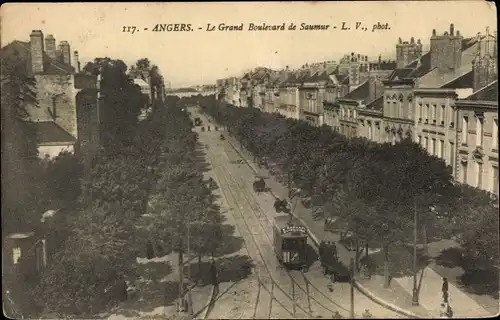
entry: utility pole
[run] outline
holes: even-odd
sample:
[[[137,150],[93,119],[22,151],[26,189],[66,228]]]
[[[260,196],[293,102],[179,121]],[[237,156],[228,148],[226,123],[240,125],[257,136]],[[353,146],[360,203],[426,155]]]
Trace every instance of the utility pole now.
[[[354,307],[354,260],[351,256],[350,263],[350,318],[353,319],[355,318]]]
[[[191,266],[190,268],[191,263],[190,244],[190,227],[191,223],[192,222],[188,221],[187,230],[187,249],[188,269],[188,297],[187,295],[188,301],[188,312],[189,316],[193,315],[192,301],[191,292]]]
[[[413,265],[414,269],[413,282],[413,287],[412,304],[413,306],[417,306],[419,305],[419,301],[417,285],[417,272],[418,274],[417,265],[417,220],[418,222],[417,215],[417,202],[415,197],[414,206],[414,239],[413,248]]]

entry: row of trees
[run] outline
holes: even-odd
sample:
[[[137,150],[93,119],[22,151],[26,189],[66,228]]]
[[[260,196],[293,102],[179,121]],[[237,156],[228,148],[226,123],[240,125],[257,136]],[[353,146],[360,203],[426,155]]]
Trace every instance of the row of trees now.
[[[450,168],[440,159],[430,155],[418,145],[407,139],[395,145],[374,143],[360,138],[350,139],[336,133],[328,127],[313,127],[306,122],[283,118],[279,115],[263,113],[256,109],[217,105],[213,97],[206,100],[206,111],[222,124],[228,127],[231,132],[257,159],[260,163],[268,167],[277,167],[279,172],[289,175],[294,185],[302,190],[302,196],[311,199],[312,206],[321,207],[324,215],[339,217],[345,228],[365,243],[375,242],[381,245],[386,256],[385,271],[387,286],[389,279],[388,251],[392,245],[411,241],[415,210],[422,230],[424,245],[430,236],[447,237],[454,234],[471,255],[480,260],[498,263],[498,222],[497,209],[497,201],[486,192],[454,183]],[[486,229],[476,228],[488,225]]]
[[[136,224],[141,214],[145,212],[149,192],[155,180],[154,169],[158,164],[159,147],[164,137],[163,121],[164,115],[161,107],[145,121],[138,122],[138,116],[146,104],[145,97],[137,86],[126,75],[127,66],[121,61],[108,58],[98,58],[85,66],[84,71],[101,75],[101,150],[85,172],[76,155],[63,154],[46,165],[47,176],[54,187],[54,196],[70,201],[71,207],[68,211],[69,218],[64,224],[52,225],[51,233],[63,234],[64,238],[56,239],[60,244],[53,254],[50,266],[42,272],[38,285],[31,292],[43,314],[70,317],[92,316],[109,302],[116,299],[116,290],[126,277],[133,276],[137,249]]]
[[[39,285],[34,291],[34,295],[45,313],[68,317],[77,316],[91,316],[108,302],[107,289],[115,287],[127,277],[133,276],[138,247],[136,227],[139,218],[145,211],[148,196],[153,183],[156,179],[154,171],[158,164],[158,152],[164,136],[162,109],[138,125],[130,145],[104,152],[98,155],[89,173],[82,178],[81,189],[77,208],[71,213],[72,218],[67,227],[70,233],[63,246],[55,254],[52,260],[56,262],[51,264],[42,274]]]
[[[208,165],[205,160],[203,148],[198,141],[198,134],[192,130],[192,122],[178,100],[172,97],[166,97],[168,101],[176,102],[177,107],[169,107],[165,122],[166,138],[161,148],[162,152],[161,165],[158,169],[159,179],[150,203],[150,212],[152,216],[150,232],[163,247],[178,253],[180,278],[182,284],[183,265],[184,255],[190,247],[191,253],[198,254],[198,264],[203,256],[214,256],[222,241],[222,227],[223,217],[216,202],[216,197],[213,193],[215,186],[214,182],[205,179],[203,174]]]

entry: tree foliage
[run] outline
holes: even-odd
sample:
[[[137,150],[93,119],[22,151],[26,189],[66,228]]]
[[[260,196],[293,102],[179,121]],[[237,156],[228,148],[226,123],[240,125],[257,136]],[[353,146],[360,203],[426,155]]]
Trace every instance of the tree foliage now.
[[[28,109],[38,107],[36,99],[36,85],[35,80],[28,68],[28,64],[23,60],[18,52],[14,51],[10,54],[2,52],[1,67],[1,126],[2,148],[2,227],[4,231],[19,231],[32,223],[37,214],[36,209],[41,198],[40,194],[43,190],[40,185],[40,167],[37,158],[37,135],[34,127],[28,120]]]
[[[442,160],[430,155],[418,145],[409,140],[404,140],[394,145],[388,143],[378,144],[359,138],[348,139],[325,126],[315,127],[302,120],[287,119],[278,114],[263,113],[253,108],[238,108],[216,102],[214,98],[206,98],[200,103],[208,114],[227,127],[236,138],[267,167],[277,166],[282,174],[290,173],[294,184],[302,190],[303,196],[315,198],[313,202],[322,206],[325,215],[340,217],[347,229],[361,239],[381,243],[388,248],[391,244],[410,240],[416,210],[420,225],[443,235],[447,233],[443,221],[455,220],[455,233],[460,229],[461,243],[484,255],[498,256],[498,245],[487,244],[487,239],[499,239],[494,227],[486,228],[489,236],[479,237],[470,233],[472,223],[464,223],[472,218],[477,225],[490,223],[496,219],[490,213],[491,205],[486,196],[479,196],[480,191],[473,189],[466,192],[459,187],[454,186],[451,171]],[[471,198],[475,198],[474,205],[461,205]],[[468,199],[461,202],[457,207],[457,199]],[[459,219],[463,215],[469,219]],[[437,231],[437,226],[444,226]]]

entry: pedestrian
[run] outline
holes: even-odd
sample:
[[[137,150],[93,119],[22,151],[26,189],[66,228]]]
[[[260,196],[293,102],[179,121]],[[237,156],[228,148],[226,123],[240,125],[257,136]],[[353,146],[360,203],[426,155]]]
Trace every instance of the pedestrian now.
[[[151,259],[154,258],[154,252],[153,245],[151,241],[152,240],[148,240],[146,247],[146,257],[147,259]]]
[[[443,299],[444,303],[448,303],[448,281],[446,277],[443,277],[442,291]]]
[[[215,260],[212,260],[212,262],[210,268],[210,273],[212,285],[216,288],[217,292],[218,290],[218,282],[217,271],[216,267]]]

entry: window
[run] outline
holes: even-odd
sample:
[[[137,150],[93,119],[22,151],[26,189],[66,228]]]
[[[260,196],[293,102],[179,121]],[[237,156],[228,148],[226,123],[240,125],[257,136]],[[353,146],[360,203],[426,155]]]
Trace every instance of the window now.
[[[21,257],[21,249],[18,247],[17,247],[13,249],[13,264],[17,264],[18,262]]]
[[[446,120],[445,109],[445,105],[443,105],[441,106],[440,117],[440,121],[439,125],[444,126]]]
[[[453,142],[449,142],[449,160],[450,164],[454,169],[455,165],[455,147]]]
[[[434,103],[434,105],[432,105],[432,123],[435,124],[436,124],[437,117],[436,112],[437,114],[437,107]]]
[[[418,122],[419,123],[423,122],[422,121],[422,104],[418,104],[417,106],[416,119]]]
[[[456,116],[456,112],[455,108],[451,107],[451,113],[450,128],[454,128],[455,126]]]
[[[466,162],[462,163],[462,183],[466,184],[467,183],[468,171],[468,164],[469,163]]]
[[[483,143],[484,131],[483,133],[484,127],[483,123],[484,119],[481,117],[476,117],[476,145],[478,146],[482,146],[483,144]]]
[[[431,155],[436,155],[436,139],[432,138],[431,143],[431,147],[429,151],[429,153],[433,154]]]
[[[437,156],[440,158],[442,158],[444,155],[444,142],[445,141],[441,140],[440,139],[438,148],[437,152]]]
[[[426,105],[425,114],[425,122],[426,124],[429,123],[430,113],[430,108],[429,104]]]
[[[498,120],[496,119],[495,118],[493,122],[492,135],[492,149],[497,150],[498,150]]]
[[[370,123],[368,123],[368,139],[372,140],[372,124]]]
[[[493,172],[492,183],[492,187],[491,189],[492,193],[498,195],[499,180],[498,173],[498,167],[492,167]]]
[[[477,186],[478,188],[482,188],[482,183],[483,169],[483,165],[482,163],[478,163],[476,164],[477,170]]]
[[[462,141],[462,145],[467,145],[468,129],[468,117],[466,116],[464,116],[462,120],[462,135],[461,139]]]
[[[421,142],[421,137],[419,134],[417,137],[417,142],[420,146]]]
[[[428,142],[428,137],[424,137],[424,147],[428,152],[429,148],[429,144],[428,146],[429,140]]]

